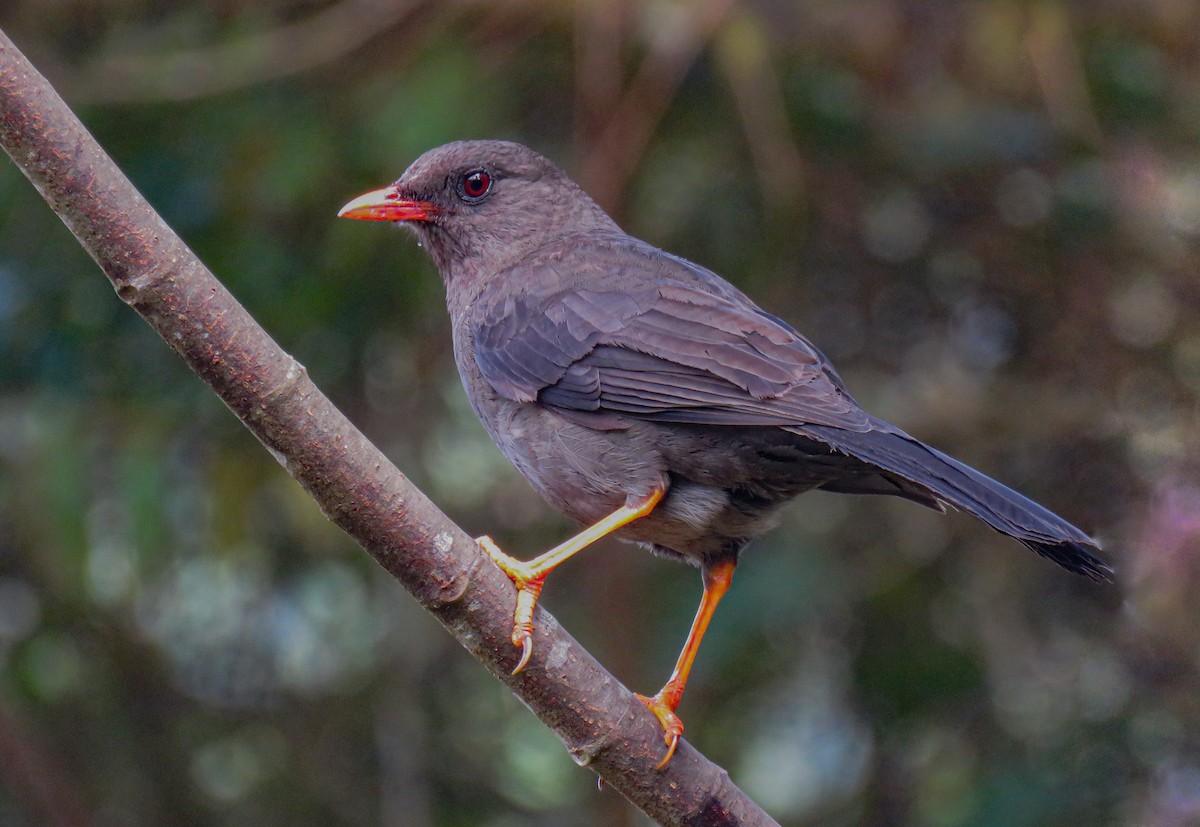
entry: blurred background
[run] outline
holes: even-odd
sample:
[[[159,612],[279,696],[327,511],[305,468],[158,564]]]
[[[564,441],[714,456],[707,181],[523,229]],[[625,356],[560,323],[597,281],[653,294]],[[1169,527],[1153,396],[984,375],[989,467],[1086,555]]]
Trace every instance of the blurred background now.
[[[865,407],[1052,507],[1102,539],[1120,582],[1106,587],[1072,577],[962,515],[941,516],[904,502],[816,493],[799,498],[778,529],[753,545],[706,641],[681,711],[691,739],[785,825],[1186,825],[1200,823],[1200,8],[1193,0],[916,2],[349,0],[4,0],[0,25],[52,81],[156,208],[343,410],[460,524],[528,557],[571,532],[507,465],[468,410],[452,361],[440,281],[409,235],[333,217],[347,199],[393,180],[424,149],[468,136],[520,139],[560,162],[633,233],[715,269],[820,344]],[[206,388],[119,299],[23,176],[0,163],[0,825],[645,825],[644,817],[574,764],[552,736],[330,523]],[[700,594],[696,571],[608,542],[555,573],[542,603],[631,688],[653,692],[668,674]]]

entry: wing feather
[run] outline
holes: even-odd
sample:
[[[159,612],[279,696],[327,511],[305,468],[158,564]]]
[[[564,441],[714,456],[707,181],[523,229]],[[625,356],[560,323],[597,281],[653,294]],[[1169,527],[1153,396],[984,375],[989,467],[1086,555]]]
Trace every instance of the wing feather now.
[[[516,294],[485,290],[475,306],[472,322],[476,359],[482,373],[498,392],[516,401],[539,402],[569,411],[618,413],[630,417],[665,421],[736,425],[825,425],[856,431],[868,430],[869,422],[822,354],[792,327],[767,313],[711,272],[666,254],[629,259],[653,264],[629,291],[627,273],[618,279],[602,251],[581,264],[584,289],[563,289],[561,253],[554,262],[527,260],[497,282],[520,285]]]

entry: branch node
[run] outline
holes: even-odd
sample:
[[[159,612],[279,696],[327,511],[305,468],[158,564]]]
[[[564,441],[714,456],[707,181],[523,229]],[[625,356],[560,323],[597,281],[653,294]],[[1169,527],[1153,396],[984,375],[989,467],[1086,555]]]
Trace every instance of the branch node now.
[[[263,392],[259,405],[260,410],[264,410],[274,405],[277,400],[289,397],[297,388],[309,386],[307,382],[308,373],[306,367],[291,355],[287,354],[287,365],[282,379],[273,386]]]
[[[177,271],[176,262],[171,262],[169,266],[165,262],[156,264],[152,262],[135,273],[126,277],[120,276],[120,269],[116,262],[106,262],[101,265],[114,281],[117,295],[123,302],[136,309],[145,302],[153,299],[158,285],[162,280]]]
[[[463,600],[477,583],[480,569],[489,559],[475,548],[467,556],[455,550],[456,541],[464,535],[456,536],[454,532],[445,529],[437,531],[430,539],[427,535],[422,543],[430,561],[435,561],[437,565],[431,565],[419,585],[410,586],[410,591],[424,607],[432,611],[440,611]]]
[[[646,709],[639,701],[634,700],[625,714],[621,716],[618,726],[610,730],[599,729],[596,737],[589,741],[573,744],[568,747],[568,752],[572,760],[580,767],[587,767],[598,759],[607,751],[621,742],[620,734],[626,731],[629,720]]]

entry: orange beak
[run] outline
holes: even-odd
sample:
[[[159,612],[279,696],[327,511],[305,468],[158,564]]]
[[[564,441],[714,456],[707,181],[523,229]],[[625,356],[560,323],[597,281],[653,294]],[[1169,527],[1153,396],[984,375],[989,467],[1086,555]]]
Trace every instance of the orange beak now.
[[[429,221],[441,210],[436,204],[402,198],[396,187],[393,185],[366,193],[350,201],[339,210],[338,217],[362,220],[393,221]]]

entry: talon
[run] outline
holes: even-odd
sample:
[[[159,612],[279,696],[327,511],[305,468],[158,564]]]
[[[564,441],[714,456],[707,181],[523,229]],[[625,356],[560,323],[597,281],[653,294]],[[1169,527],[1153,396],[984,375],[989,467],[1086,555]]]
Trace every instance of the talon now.
[[[515,581],[518,590],[516,606],[514,613],[514,626],[511,639],[514,645],[522,649],[521,656],[512,674],[517,674],[528,664],[533,652],[533,615],[544,581],[544,576],[527,581],[519,580]]]
[[[650,697],[635,693],[636,697],[655,715],[664,730],[664,742],[668,748],[665,756],[656,766],[656,770],[662,770],[668,764],[675,753],[681,736],[684,730],[683,723],[667,700],[663,697],[663,693]]]
[[[504,553],[489,536],[485,535],[476,538],[476,542],[481,548],[513,582],[517,590],[517,599],[514,614],[514,624],[511,638],[512,644],[522,650],[517,664],[510,674],[517,675],[528,665],[533,653],[533,614],[544,583],[545,573],[537,574],[532,572],[529,564],[515,559]]]
[[[521,656],[516,666],[512,671],[511,675],[516,675],[522,671],[531,659],[533,651],[533,641],[531,633],[526,635],[517,645],[521,645],[522,651]]]
[[[679,735],[668,733],[664,739],[668,746],[667,752],[664,758],[656,765],[655,769],[660,770],[664,769],[675,753],[679,739]]]

